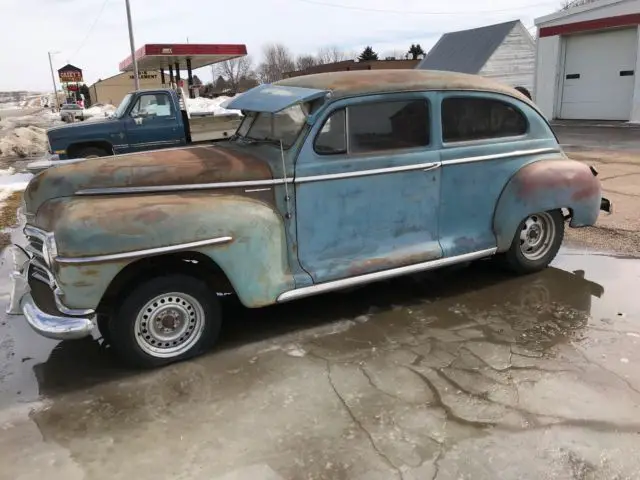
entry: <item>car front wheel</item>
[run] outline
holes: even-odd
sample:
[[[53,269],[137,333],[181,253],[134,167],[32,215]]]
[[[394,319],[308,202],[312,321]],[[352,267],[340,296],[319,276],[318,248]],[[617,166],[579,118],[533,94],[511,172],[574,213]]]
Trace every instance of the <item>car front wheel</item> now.
[[[117,354],[129,365],[146,368],[164,365],[196,356],[211,347],[218,337],[221,324],[221,313],[218,299],[205,283],[196,278],[185,275],[169,275],[152,279],[134,289],[124,300],[108,323],[110,342]]]
[[[503,257],[508,268],[516,273],[523,274],[536,272],[547,267],[558,253],[564,236],[564,218],[561,210],[553,210],[530,215],[521,222],[516,232],[509,250],[505,252]]]

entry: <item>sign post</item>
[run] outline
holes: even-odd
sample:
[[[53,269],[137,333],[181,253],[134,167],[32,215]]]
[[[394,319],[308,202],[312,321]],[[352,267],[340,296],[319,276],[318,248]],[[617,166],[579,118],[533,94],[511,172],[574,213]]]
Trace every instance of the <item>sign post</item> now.
[[[132,59],[134,74],[134,83],[136,91],[140,89],[139,82],[138,68],[137,63],[132,25],[130,6],[129,0],[125,0],[127,16],[129,35],[130,44]]]
[[[54,110],[53,109],[54,112],[58,110],[57,89],[53,67],[51,58],[52,52],[48,52],[51,73],[53,85],[53,97],[52,101],[53,105],[52,106]]]

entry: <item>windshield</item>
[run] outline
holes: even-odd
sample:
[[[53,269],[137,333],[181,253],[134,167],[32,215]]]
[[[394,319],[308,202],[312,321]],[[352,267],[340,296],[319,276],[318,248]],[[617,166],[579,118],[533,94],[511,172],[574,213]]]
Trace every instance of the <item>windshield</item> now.
[[[248,112],[245,119],[238,130],[238,134],[250,140],[282,142],[284,148],[290,148],[295,141],[305,123],[306,117],[301,105],[297,104],[273,114],[269,113],[264,113]]]
[[[117,118],[121,118],[126,110],[129,104],[130,100],[132,96],[132,93],[128,93],[130,94],[127,94],[114,112],[113,115]]]

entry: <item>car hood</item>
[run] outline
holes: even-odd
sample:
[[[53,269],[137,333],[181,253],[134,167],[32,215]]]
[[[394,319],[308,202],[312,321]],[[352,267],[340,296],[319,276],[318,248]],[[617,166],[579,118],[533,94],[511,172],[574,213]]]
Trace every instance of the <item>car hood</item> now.
[[[270,180],[274,178],[267,162],[247,152],[245,148],[226,146],[202,146],[160,150],[149,152],[81,160],[73,163],[53,167],[40,173],[31,180],[24,194],[27,214],[36,214],[41,206],[50,199],[73,196],[80,191],[103,189],[147,187],[155,188],[184,186],[186,191],[191,186],[215,183],[246,181]]]

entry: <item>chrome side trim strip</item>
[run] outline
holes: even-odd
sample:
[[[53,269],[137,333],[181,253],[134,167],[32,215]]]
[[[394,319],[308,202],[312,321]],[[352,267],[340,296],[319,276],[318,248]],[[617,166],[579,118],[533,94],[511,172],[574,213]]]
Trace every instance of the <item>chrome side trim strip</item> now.
[[[446,160],[441,162],[442,166],[470,163],[505,158],[545,153],[560,152],[560,149],[548,147],[547,148],[543,148],[527,150],[521,150],[495,154],[472,157],[466,157],[458,159]]]
[[[105,195],[135,193],[146,193],[169,192],[179,191],[200,190],[227,188],[258,187],[284,184],[284,180],[280,179],[273,179],[271,180],[241,181],[233,182],[224,182],[200,184],[180,185],[144,186],[134,187],[113,187],[85,189],[74,192],[77,195]]]
[[[401,166],[367,170],[362,170],[351,172],[346,172],[342,173],[300,177],[295,179],[295,184],[302,183],[357,177],[369,176],[389,173],[393,173],[417,170],[431,170],[439,167],[441,162],[429,162],[427,163]]]
[[[447,160],[440,162],[433,162],[418,164],[341,173],[298,177],[294,180],[287,178],[286,183],[304,183],[358,177],[417,170],[429,171],[443,166],[476,162],[543,153],[561,152],[560,149],[548,147],[536,149],[514,151],[496,154]],[[75,192],[76,195],[99,195],[170,192],[181,191],[252,187],[258,187],[278,185],[285,185],[285,179],[280,178],[265,180],[220,182],[215,183],[179,185],[142,186],[136,187],[113,187],[82,189]]]
[[[62,264],[86,264],[121,260],[161,254],[169,253],[207,246],[222,244],[231,242],[233,238],[229,236],[224,236],[211,239],[192,242],[168,246],[120,253],[93,256],[89,257],[56,257],[55,262]]]
[[[498,248],[494,247],[489,249],[469,253],[453,257],[444,258],[397,268],[319,284],[314,285],[293,290],[287,291],[278,296],[277,302],[283,302],[314,295],[382,280],[413,273],[430,270],[450,265],[479,259],[490,256],[496,253]]]

